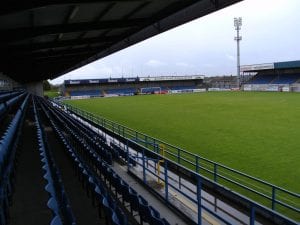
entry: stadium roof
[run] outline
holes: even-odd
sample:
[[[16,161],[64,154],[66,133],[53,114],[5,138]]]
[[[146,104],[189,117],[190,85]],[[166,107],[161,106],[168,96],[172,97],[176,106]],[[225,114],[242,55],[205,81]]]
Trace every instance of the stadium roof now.
[[[255,72],[263,70],[271,70],[288,69],[300,69],[300,60],[296,61],[288,61],[284,62],[266,63],[262,64],[246,65],[241,66],[241,71],[244,72]]]
[[[32,0],[28,1],[4,0],[0,8],[0,71],[20,82],[28,82],[54,78],[96,60],[167,30],[235,3],[242,0],[97,0]]]

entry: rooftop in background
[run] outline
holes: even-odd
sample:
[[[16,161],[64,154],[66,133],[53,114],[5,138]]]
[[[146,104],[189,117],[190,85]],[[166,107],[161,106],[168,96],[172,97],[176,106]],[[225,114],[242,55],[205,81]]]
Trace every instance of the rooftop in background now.
[[[241,72],[256,72],[264,70],[272,70],[291,69],[300,69],[300,60],[296,60],[298,61],[291,61],[281,62],[269,63],[259,64],[249,65],[245,65],[241,66]]]
[[[55,78],[63,74],[139,42],[165,31],[235,3],[242,0],[184,0],[166,0],[162,1],[156,0],[62,0],[38,0],[21,2],[16,0],[6,0],[0,10],[0,70],[17,81],[26,82]]]

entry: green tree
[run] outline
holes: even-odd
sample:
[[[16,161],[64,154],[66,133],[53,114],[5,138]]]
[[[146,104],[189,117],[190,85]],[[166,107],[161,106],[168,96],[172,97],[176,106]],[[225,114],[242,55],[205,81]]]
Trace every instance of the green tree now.
[[[43,89],[46,91],[51,89],[51,87],[50,83],[46,80],[44,80],[43,83]]]

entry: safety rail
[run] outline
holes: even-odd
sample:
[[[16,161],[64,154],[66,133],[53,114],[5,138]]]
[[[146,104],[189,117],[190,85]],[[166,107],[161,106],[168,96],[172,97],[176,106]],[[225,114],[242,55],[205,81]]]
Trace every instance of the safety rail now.
[[[260,179],[254,177],[221,164],[192,153],[170,144],[120,124],[91,113],[80,109],[65,103],[53,102],[64,108],[64,109],[81,116],[94,123],[124,138],[129,139],[146,148],[156,153],[160,154],[160,148],[163,146],[165,152],[165,156],[169,159],[202,175],[217,183],[227,187],[271,209],[287,216],[293,219],[300,220],[300,195]]]
[[[6,224],[8,219],[9,203],[9,198],[12,194],[13,190],[13,181],[14,177],[13,175],[14,163],[17,147],[21,133],[21,125],[23,124],[25,113],[27,106],[29,95],[27,95],[23,102],[17,111],[14,117],[10,123],[6,131],[1,138],[0,143],[0,224]]]

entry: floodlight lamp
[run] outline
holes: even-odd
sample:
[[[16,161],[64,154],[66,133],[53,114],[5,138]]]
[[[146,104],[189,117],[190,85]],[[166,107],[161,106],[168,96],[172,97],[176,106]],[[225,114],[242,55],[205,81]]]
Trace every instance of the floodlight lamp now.
[[[238,18],[234,18],[234,26],[237,28],[235,29],[239,29],[242,25],[242,18],[240,17]]]
[[[242,26],[242,18],[240,17],[239,16],[238,21],[239,26]]]

